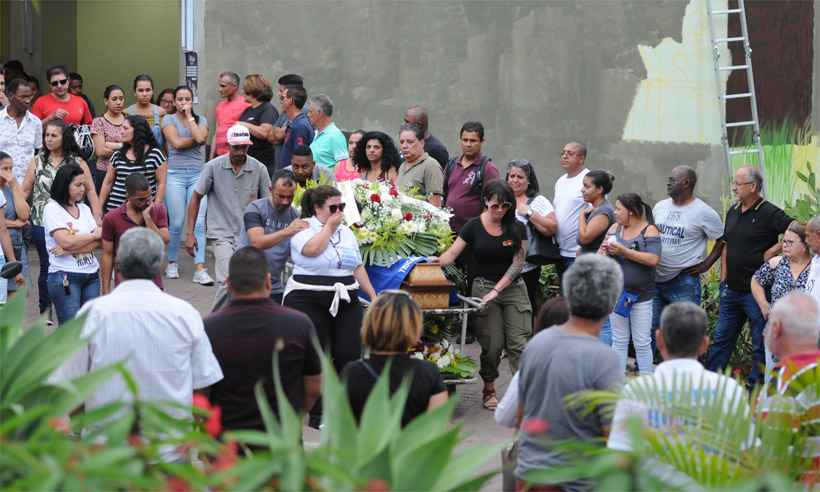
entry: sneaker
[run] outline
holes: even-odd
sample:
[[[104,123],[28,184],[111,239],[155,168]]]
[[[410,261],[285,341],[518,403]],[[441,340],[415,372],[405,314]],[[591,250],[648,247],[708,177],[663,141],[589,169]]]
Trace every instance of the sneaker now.
[[[165,276],[170,279],[177,279],[180,277],[178,268],[177,263],[172,262],[167,265],[165,272]]]
[[[199,284],[206,286],[214,286],[214,281],[205,269],[195,271],[192,281]]]
[[[308,421],[308,426],[312,428],[317,430],[321,430],[322,425],[321,420],[321,416],[311,415],[310,414]]]

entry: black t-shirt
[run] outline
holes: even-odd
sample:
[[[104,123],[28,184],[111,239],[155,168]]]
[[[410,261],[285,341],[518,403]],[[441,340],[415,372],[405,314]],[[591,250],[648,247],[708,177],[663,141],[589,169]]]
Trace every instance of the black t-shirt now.
[[[227,429],[265,429],[255,398],[254,387],[261,380],[271,407],[276,414],[277,406],[272,367],[273,354],[278,342],[284,344],[278,355],[278,364],[284,393],[297,412],[304,411],[304,376],[316,375],[321,373],[320,360],[312,342],[316,332],[312,323],[306,315],[275,303],[269,299],[233,300],[225,307],[204,320],[205,330],[225,377],[211,387],[210,401],[222,408],[222,424]]]
[[[793,219],[776,206],[761,198],[759,202],[744,212],[741,212],[741,204],[735,204],[727,211],[725,223],[724,234],[721,239],[726,242],[727,254],[727,285],[730,289],[740,292],[750,292],[750,285],[751,279],[755,272],[763,263],[763,253],[778,242],[780,234],[784,233]]]
[[[402,427],[427,410],[431,396],[446,391],[443,380],[437,367],[430,362],[411,358],[406,354],[391,356],[371,355],[369,359],[361,359],[347,363],[342,372],[347,392],[356,421],[360,421],[367,399],[389,359],[391,362],[389,387],[391,395],[399,388],[405,377],[412,374],[410,387],[401,422]]]
[[[449,160],[449,154],[447,149],[442,142],[432,135],[429,136],[424,143],[424,150],[432,157],[438,161],[442,168],[446,167]]]
[[[266,102],[255,108],[249,107],[244,110],[239,119],[239,121],[247,122],[256,125],[269,124],[274,125],[278,118],[278,111],[270,102]],[[255,158],[265,165],[270,168],[275,165],[275,149],[273,144],[266,140],[259,139],[251,135],[252,144],[248,151],[249,155]]]
[[[517,251],[512,237],[504,234],[500,236],[492,236],[484,229],[480,216],[469,220],[459,232],[459,236],[469,245],[473,261],[471,271],[473,277],[482,277],[487,280],[495,282],[499,281],[510,266]],[[526,231],[520,222],[515,221],[515,226],[519,232],[519,238],[526,239]]]

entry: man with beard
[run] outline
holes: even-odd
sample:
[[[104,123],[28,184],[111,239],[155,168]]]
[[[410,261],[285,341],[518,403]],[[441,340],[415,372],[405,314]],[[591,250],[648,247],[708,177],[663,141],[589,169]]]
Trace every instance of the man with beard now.
[[[290,240],[292,236],[308,227],[307,221],[298,218],[300,214],[291,206],[296,186],[293,174],[285,169],[274,172],[272,183],[271,196],[267,198],[262,198],[250,203],[246,208],[243,219],[249,245],[264,252],[268,265],[268,269],[271,276],[271,289],[270,296],[277,304],[281,304],[284,287],[281,278],[282,271],[290,255]]]
[[[157,233],[167,246],[169,240],[168,217],[166,207],[160,203],[154,203],[151,198],[150,187],[147,179],[143,173],[133,173],[126,178],[126,185],[127,199],[123,205],[110,211],[104,216],[102,226],[102,244],[103,254],[101,260],[101,294],[105,295],[111,291],[112,271],[120,238],[128,230],[134,227],[145,227]],[[153,280],[158,287],[163,288],[161,276],[157,275]],[[116,277],[115,282],[119,283],[120,279]]]

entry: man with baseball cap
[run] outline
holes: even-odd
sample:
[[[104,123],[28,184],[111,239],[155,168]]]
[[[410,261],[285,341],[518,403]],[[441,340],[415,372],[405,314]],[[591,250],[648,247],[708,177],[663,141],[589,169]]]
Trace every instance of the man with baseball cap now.
[[[251,141],[249,130],[245,127],[237,124],[229,128],[227,132],[228,153],[213,159],[205,164],[192,195],[187,214],[185,249],[193,256],[196,249],[196,240],[193,233],[194,225],[203,197],[207,197],[206,238],[213,241],[213,251],[215,258],[215,275],[218,288],[214,301],[214,306],[220,305],[227,295],[225,281],[227,277],[230,258],[239,247],[244,232],[243,223],[243,212],[248,204],[260,198],[270,197],[270,179],[266,167],[257,160],[247,154]]]

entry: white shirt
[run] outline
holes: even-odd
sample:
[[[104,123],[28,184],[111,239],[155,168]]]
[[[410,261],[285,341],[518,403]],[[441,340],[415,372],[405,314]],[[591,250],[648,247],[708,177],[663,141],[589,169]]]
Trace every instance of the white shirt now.
[[[9,154],[12,158],[13,174],[21,185],[29,165],[36,151],[42,148],[42,135],[43,129],[41,120],[30,112],[26,112],[19,126],[14,118],[8,115],[7,108],[0,111],[0,150]]]
[[[589,171],[588,169],[583,169],[574,177],[570,178],[565,174],[556,181],[553,203],[555,210],[558,227],[557,237],[562,257],[575,258],[577,254],[578,242],[579,215],[585,206],[584,200],[581,192],[584,178]]]
[[[108,295],[91,300],[80,309],[77,316],[87,315],[82,332],[82,337],[88,337],[88,345],[84,347],[52,375],[51,382],[68,381],[99,368],[122,361],[137,384],[140,399],[156,402],[165,401],[190,406],[194,389],[210,386],[223,378],[221,369],[214,355],[200,315],[189,303],[163,292],[150,280],[137,279],[123,281]],[[101,385],[85,403],[86,412],[115,401],[131,401],[132,397],[123,379],[118,374]],[[191,419],[191,411],[181,408],[167,408],[169,414],[182,419]],[[172,453],[163,458],[173,458]]]
[[[812,259],[810,266],[810,270],[808,279],[805,290],[813,296],[820,306],[820,255],[815,255]]]
[[[681,389],[694,390],[692,396],[692,408],[700,408],[716,396],[720,390],[724,395],[723,404],[725,409],[742,408],[749,412],[748,396],[743,388],[733,379],[707,370],[695,359],[682,358],[665,361],[657,366],[653,375],[642,376],[629,382],[624,389],[623,397],[616,405],[607,446],[612,449],[627,451],[633,449],[627,426],[630,417],[638,417],[643,421],[643,425],[652,429],[667,429],[671,432],[673,427],[681,425],[677,418],[667,418],[662,409],[651,407],[637,396],[643,393],[658,394],[665,398],[667,394],[672,393],[673,385]]]
[[[307,242],[322,230],[323,225],[315,216],[308,219],[309,227],[293,236],[291,240],[291,259],[294,266],[293,275],[314,275],[339,277],[352,275],[353,270],[362,263],[358,242],[350,228],[341,224],[331,236],[326,248],[320,255],[313,257],[303,256],[302,251]]]
[[[529,206],[533,213],[543,216],[546,216],[550,213],[554,212],[554,207],[547,198],[541,195],[536,195],[529,204]],[[532,232],[528,225],[529,221],[528,217],[519,213],[516,208],[515,215],[516,219],[525,226],[527,242],[532,241]],[[526,272],[530,271],[538,266],[530,263],[525,263],[522,272]]]
[[[99,265],[95,256],[91,253],[72,254],[68,253],[58,256],[52,252],[58,244],[52,235],[54,231],[64,229],[71,235],[92,233],[97,229],[97,224],[89,207],[83,203],[78,203],[79,218],[72,217],[60,204],[50,199],[43,210],[43,220],[45,231],[45,244],[49,254],[49,273],[59,272],[86,273],[96,273],[99,269]]]
[[[515,428],[517,422],[518,400],[519,373],[517,370],[511,379],[502,399],[498,404],[494,412],[494,417],[497,424],[506,427]]]

